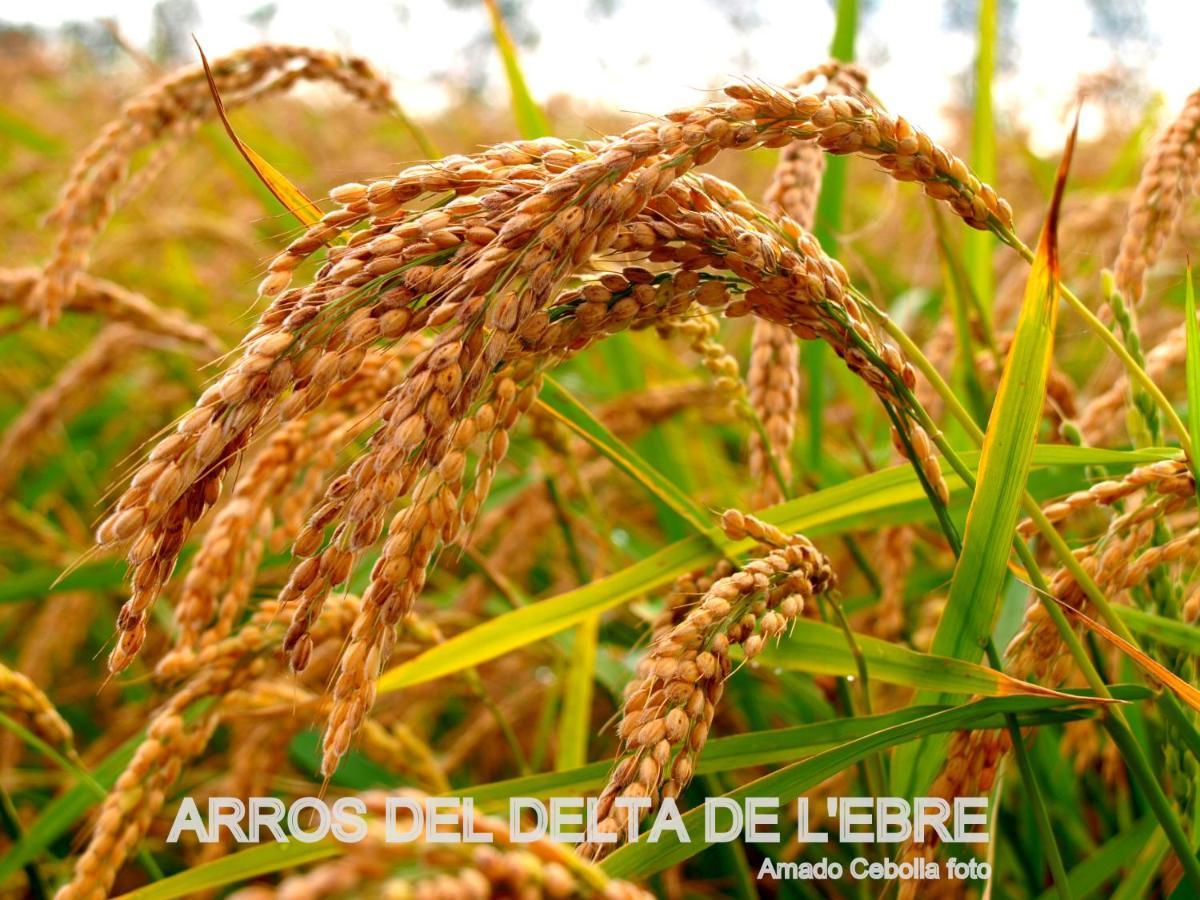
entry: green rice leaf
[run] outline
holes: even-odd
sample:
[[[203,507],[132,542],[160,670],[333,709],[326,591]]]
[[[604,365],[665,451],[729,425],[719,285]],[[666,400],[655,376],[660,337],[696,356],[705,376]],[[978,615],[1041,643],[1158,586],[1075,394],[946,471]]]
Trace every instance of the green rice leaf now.
[[[1200,453],[1200,326],[1197,322],[1197,312],[1191,266],[1189,262],[1186,278],[1185,325],[1186,341],[1186,375],[1188,414],[1188,428],[1194,453]],[[1194,458],[1192,462],[1193,473],[1200,472],[1197,462]]]
[[[1195,655],[1200,655],[1200,631],[1195,626],[1178,620],[1164,617],[1125,605],[1118,605],[1113,607],[1119,617],[1134,634],[1169,647]]]
[[[931,653],[975,661],[981,657],[995,624],[1014,539],[1016,525],[1032,463],[1051,361],[1060,295],[1057,238],[1058,216],[1074,143],[1072,132],[1061,162],[1056,186],[1026,285],[1024,299],[985,434],[975,488],[967,516],[961,553],[956,563],[946,603],[931,646]],[[923,747],[910,747],[895,760],[893,771],[894,788],[902,796],[919,793],[932,776],[938,754],[925,752]],[[937,702],[941,695],[934,691],[922,691],[915,702]]]
[[[494,40],[502,61],[510,89],[512,108],[521,136],[528,139],[546,136],[550,133],[550,128],[541,109],[530,94],[520,64],[516,46],[506,26],[497,0],[485,0],[491,20]]]
[[[888,683],[942,692],[1000,696],[1022,693],[1044,693],[1045,689],[1013,678],[996,670],[962,660],[918,652],[902,645],[856,632],[854,638],[866,662],[871,678]],[[841,629],[831,624],[805,620],[777,645],[766,647],[754,662],[763,666],[824,675],[853,676],[857,674],[856,663]]]
[[[575,629],[573,646],[563,692],[563,700],[559,726],[556,765],[559,770],[574,768],[583,764],[587,758],[588,738],[591,732],[591,720],[595,667],[599,634],[600,615],[594,614],[585,619]]]
[[[0,857],[0,884],[66,833],[97,801],[96,786],[106,790],[112,787],[146,735],[142,731],[115,749],[90,771],[91,779],[77,779],[75,784],[43,807],[37,819],[27,828],[23,837]],[[202,700],[189,707],[184,714],[185,721],[193,720],[210,705],[211,700]]]
[[[974,100],[971,137],[971,169],[983,183],[996,184],[996,146],[992,86],[995,63],[997,32],[997,0],[980,0],[977,33],[977,53],[975,61]],[[994,234],[969,228],[966,235],[966,263],[974,296],[978,298],[980,305],[989,324],[992,313],[993,289],[992,252],[995,246]]]
[[[162,900],[199,895],[214,888],[242,882],[255,877],[341,855],[341,847],[336,843],[324,841],[315,843],[267,843],[194,867],[175,875],[120,896],[119,900]]]
[[[1032,463],[1037,430],[1041,415],[1052,354],[1059,301],[1056,221],[1061,197],[1061,180],[1043,230],[1035,263],[1028,280],[1022,308],[984,440],[975,490],[967,516],[962,554],[957,562],[945,610],[934,637],[933,652],[964,659],[979,658],[992,628],[1025,486]]]

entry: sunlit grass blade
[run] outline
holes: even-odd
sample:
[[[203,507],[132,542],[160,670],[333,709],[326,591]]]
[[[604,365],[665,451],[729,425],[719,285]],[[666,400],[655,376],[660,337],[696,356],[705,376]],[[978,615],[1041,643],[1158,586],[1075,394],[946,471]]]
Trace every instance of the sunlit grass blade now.
[[[573,646],[563,692],[563,699],[558,734],[558,747],[555,762],[558,770],[580,767],[587,760],[588,738],[591,732],[591,719],[596,658],[599,633],[599,614],[594,614],[584,619],[575,630]]]
[[[820,473],[825,416],[825,370],[829,363],[829,348],[821,341],[806,341],[801,346],[801,357],[808,392],[806,462],[811,471]],[[836,256],[842,225],[844,202],[848,180],[848,159],[841,156],[827,156],[814,218],[813,232],[827,253]],[[835,28],[829,55],[834,59],[848,62],[854,60],[858,21],[858,0],[837,0],[835,12]]]
[[[1057,242],[1058,215],[1075,133],[1071,134],[1027,286],[1011,349],[1008,354],[982,448],[976,486],[967,517],[961,555],[955,567],[946,606],[931,647],[934,653],[961,658],[978,658],[991,632],[1026,481],[1030,470],[1051,361],[1059,301]]]
[[[979,6],[973,92],[974,109],[971,121],[971,165],[974,173],[983,183],[996,184],[996,143],[992,88],[996,52],[998,0],[981,0]],[[990,326],[993,298],[993,275],[991,255],[995,246],[994,236],[988,232],[969,229],[966,234],[965,257],[974,296],[978,298],[983,314]]]
[[[1195,453],[1200,453],[1200,325],[1197,321],[1197,312],[1191,266],[1189,261],[1186,274],[1185,326],[1186,344],[1186,375],[1188,414],[1187,422],[1193,450],[1192,468],[1194,474],[1200,473],[1200,465],[1194,457]]]
[[[240,883],[249,879],[341,855],[343,848],[335,842],[326,841],[315,843],[268,843],[232,854],[220,859],[198,865],[178,874],[120,896],[118,900],[172,900],[176,898],[197,896],[219,887]]]
[[[530,94],[521,68],[516,46],[503,19],[497,0],[485,0],[491,20],[494,41],[501,58],[510,89],[513,113],[522,137],[529,139],[545,136],[551,131],[541,109]]]
[[[899,644],[855,632],[855,640],[868,666],[871,678],[888,683],[947,693],[977,694],[984,696],[1004,696],[1022,694],[1052,695],[1057,693],[1006,675],[996,670],[962,660],[922,653]],[[856,674],[856,663],[839,627],[816,621],[805,621],[777,645],[766,648],[755,661],[764,666],[823,675],[852,676]]]
[[[230,122],[206,56],[197,39],[196,44],[207,77],[210,90],[218,115],[228,136],[257,176],[283,206],[305,226],[314,224],[321,219],[321,211],[302,191],[274,167],[238,137]]]
[[[793,761],[800,757],[823,751],[883,729],[951,708],[947,706],[910,707],[880,714],[839,719],[717,738],[708,742],[696,765],[697,774],[716,773]],[[502,811],[509,797],[577,796],[602,786],[612,766],[612,761],[605,760],[570,770],[519,777],[454,791],[455,795],[474,797],[481,809]],[[1094,705],[1033,711],[1017,716],[1022,728],[1094,717],[1097,713]],[[1130,701],[1151,696],[1146,688],[1136,685],[1113,687],[1115,698]],[[991,714],[975,721],[976,728],[1002,728],[1004,720],[1000,714]]]

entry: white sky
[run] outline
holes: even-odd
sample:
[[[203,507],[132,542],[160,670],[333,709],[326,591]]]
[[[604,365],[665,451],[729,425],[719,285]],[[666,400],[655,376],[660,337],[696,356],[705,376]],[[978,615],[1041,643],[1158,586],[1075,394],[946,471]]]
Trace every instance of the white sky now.
[[[833,24],[828,0],[759,0],[754,8],[761,25],[734,34],[716,0],[622,0],[610,17],[588,16],[588,0],[526,0],[527,16],[541,34],[537,49],[524,49],[522,59],[530,89],[538,100],[563,92],[633,112],[657,113],[697,100],[698,91],[744,74],[784,83],[802,69],[826,57]],[[437,114],[451,98],[431,73],[452,71],[465,60],[466,45],[488,25],[483,6],[452,10],[441,0],[335,0],[280,0],[266,36],[272,40],[324,46],[364,55],[395,80],[399,100],[417,116]],[[1091,19],[1086,0],[1019,0],[1015,29],[1017,55],[1013,72],[996,82],[997,110],[1031,129],[1035,146],[1051,151],[1060,148],[1066,115],[1079,76],[1108,67],[1111,48],[1090,34]],[[972,37],[945,30],[944,0],[878,0],[860,33],[859,52],[867,54],[874,87],[890,108],[937,135],[945,130],[941,111],[974,53]],[[1200,82],[1196,35],[1200,33],[1200,4],[1191,0],[1144,0],[1154,54],[1134,62],[1174,111]],[[51,26],[73,19],[113,16],[132,43],[147,43],[154,0],[36,0],[0,8],[0,19]],[[210,57],[258,40],[262,34],[243,18],[259,1],[197,0],[203,20],[197,34]],[[506,103],[506,90],[495,52],[487,48],[489,81],[497,102]],[[1100,124],[1084,115],[1084,134]]]

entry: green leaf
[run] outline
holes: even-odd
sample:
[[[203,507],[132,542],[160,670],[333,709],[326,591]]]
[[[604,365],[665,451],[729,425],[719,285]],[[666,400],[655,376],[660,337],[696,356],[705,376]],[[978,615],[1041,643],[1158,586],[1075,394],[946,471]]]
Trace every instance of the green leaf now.
[[[964,388],[970,410],[981,425],[987,423],[989,404],[979,379],[969,313],[974,309],[981,325],[988,333],[988,345],[992,344],[990,332],[989,313],[983,311],[969,276],[950,243],[946,221],[936,201],[929,200],[930,217],[934,225],[943,276],[944,294],[951,307],[957,336],[958,348],[955,371]]]
[[[1071,869],[1068,875],[1070,889],[1074,895],[1084,896],[1099,890],[1144,847],[1158,828],[1157,822],[1152,815],[1146,815],[1135,824],[1107,841],[1086,859]],[[1051,900],[1057,895],[1053,888],[1040,894],[1039,900]]]
[[[808,467],[815,472],[821,472],[823,434],[825,418],[825,373],[830,360],[828,346],[822,341],[806,341],[801,344],[801,358],[808,387],[807,419],[808,435],[806,454]],[[848,177],[848,157],[827,154],[813,225],[814,236],[829,255],[836,255],[841,232]],[[854,59],[858,20],[858,0],[836,0],[835,29],[829,53],[833,59],[849,62]]]
[[[786,767],[742,786],[724,796],[739,801],[747,797],[777,797],[781,806],[788,804],[823,781],[870,755],[926,735],[953,730],[976,728],[981,719],[1003,713],[1018,713],[1069,707],[1074,703],[1068,699],[1018,697],[1014,698],[987,698],[917,718],[875,732]],[[642,878],[684,861],[710,846],[704,839],[704,808],[698,807],[686,813],[682,818],[692,841],[682,843],[672,831],[664,832],[654,844],[643,839],[618,849],[601,866],[610,876],[629,879]]]
[[[103,560],[98,562],[81,565],[64,573],[57,567],[28,567],[17,573],[5,576],[0,582],[0,604],[4,604],[46,597],[53,594],[79,590],[88,591],[105,591],[119,589],[125,582],[125,565],[118,560]]]
[[[1174,619],[1170,619],[1129,606],[1118,605],[1113,607],[1119,617],[1135,635],[1156,641],[1166,646],[1181,650],[1194,655],[1200,655],[1200,630],[1193,625]]]
[[[997,670],[958,659],[922,653],[901,645],[856,632],[854,638],[865,660],[871,679],[943,693],[961,693],[988,696],[1002,696],[1023,693],[1042,693],[1046,689],[1012,678]],[[791,634],[776,645],[765,648],[754,662],[763,666],[823,675],[856,676],[856,663],[841,629],[833,625],[807,619],[798,623]]]
[[[1188,414],[1188,428],[1194,453],[1200,453],[1200,326],[1197,322],[1197,312],[1191,267],[1189,261],[1186,278],[1185,320],[1186,346],[1186,375]],[[1196,459],[1192,459],[1193,474],[1200,472]]]
[[[562,770],[578,767],[586,761],[593,703],[593,689],[600,619],[599,614],[593,614],[580,623],[575,630],[573,646],[563,692],[563,700],[559,723],[556,768]]]
[[[68,831],[83,814],[98,800],[96,792],[97,785],[106,790],[112,787],[145,737],[145,732],[140,732],[115,749],[91,770],[91,779],[78,779],[72,787],[45,805],[37,819],[26,831],[25,835],[0,858],[0,885],[19,869]],[[210,698],[193,704],[184,713],[185,722],[193,720],[211,704]]]
[[[627,568],[567,592],[496,617],[431,648],[384,673],[378,685],[381,694],[447,676],[575,626],[590,615],[608,610],[655,590],[714,558],[713,544],[720,544],[730,553],[751,547],[750,541],[730,545],[718,529],[670,545]],[[840,533],[864,523],[878,524],[898,509],[911,507],[929,515],[923,491],[910,466],[902,465],[868,474],[762,511],[759,517],[789,532],[801,532],[811,537]],[[1179,457],[1176,450],[1115,451],[1057,445],[1035,448],[1033,464],[1080,467],[1108,463],[1116,465]],[[955,476],[946,476],[952,493],[963,493],[963,483]],[[978,454],[963,454],[966,465],[974,467]]]
[[[990,634],[1011,549],[1023,492],[1032,463],[1037,430],[1041,417],[1052,354],[1059,299],[1056,230],[1061,191],[1056,193],[1027,285],[1024,300],[984,440],[975,490],[967,516],[961,555],[956,565],[945,609],[934,637],[932,652],[967,659],[978,658]]]
[[[1124,879],[1110,895],[1110,900],[1141,900],[1150,895],[1150,888],[1161,869],[1163,862],[1170,850],[1170,844],[1161,830],[1155,830],[1142,846],[1134,850],[1132,856],[1125,859],[1129,869]],[[1195,885],[1184,877],[1171,895],[1171,900],[1186,900],[1197,897]]]
[[[530,94],[520,65],[516,46],[511,37],[496,0],[485,0],[492,23],[494,41],[501,58],[510,89],[512,108],[521,136],[528,139],[546,136],[551,131],[542,111]]]
[[[1069,139],[1024,294],[1023,303],[984,438],[974,493],[967,515],[962,550],[955,567],[946,603],[930,649],[934,654],[978,661],[992,633],[1015,536],[1015,529],[1034,455],[1035,442],[1041,418],[1052,355],[1060,295],[1057,238],[1058,215],[1074,142],[1074,131]],[[900,796],[920,795],[938,763],[938,756],[921,744],[897,755],[893,769],[894,789]],[[920,703],[936,702],[942,697],[935,691],[922,691],[915,700]]]
[[[709,774],[793,761],[799,757],[826,750],[884,729],[952,708],[948,706],[911,706],[882,714],[838,719],[712,739],[706,745],[696,764],[696,773]],[[509,797],[579,796],[603,785],[613,764],[607,760],[564,771],[524,776],[453,791],[454,795],[473,797],[481,809],[502,810]],[[1068,709],[1034,710],[1018,717],[1022,728],[1093,717],[1096,709],[1076,707]],[[1114,687],[1114,697],[1125,700],[1145,699],[1153,693],[1140,685]],[[979,718],[974,728],[999,728],[1004,726],[1003,715],[996,713]]]
[[[170,900],[174,898],[195,896],[222,886],[239,883],[248,879],[340,855],[343,848],[337,842],[323,841],[315,843],[266,843],[195,867],[147,886],[122,895],[117,900]]]
[[[996,147],[992,89],[995,61],[997,30],[997,0],[982,0],[979,4],[975,77],[973,86],[974,104],[971,139],[971,169],[981,182],[994,185],[996,180]],[[993,289],[992,252],[995,246],[995,238],[991,232],[968,229],[966,236],[966,261],[973,291],[990,323],[992,312]]]
[[[59,141],[41,131],[6,107],[0,106],[0,134],[15,144],[21,144],[29,149],[47,157],[56,157],[62,154],[62,147]]]
[[[139,734],[127,741],[111,753],[91,771],[92,780],[77,779],[74,786],[45,805],[37,819],[27,828],[23,837],[0,857],[0,884],[4,883],[17,871],[70,829],[75,823],[98,799],[94,789],[97,783],[104,789],[110,788],[124,769],[145,734]]]

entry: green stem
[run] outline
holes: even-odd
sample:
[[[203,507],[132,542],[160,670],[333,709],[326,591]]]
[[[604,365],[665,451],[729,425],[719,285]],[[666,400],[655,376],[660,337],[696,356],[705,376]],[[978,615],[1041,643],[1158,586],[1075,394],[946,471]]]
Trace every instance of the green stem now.
[[[739,413],[755,430],[759,438],[763,452],[767,458],[769,467],[782,495],[789,498],[792,492],[789,484],[783,472],[781,463],[764,425],[763,421],[746,398],[742,396],[737,403]]]
[[[828,594],[826,598],[845,637],[856,667],[858,682],[858,692],[863,713],[868,716],[873,715],[869,686],[869,672],[865,657],[859,645],[845,613],[837,599]],[[872,795],[877,797],[884,796],[884,788],[885,782],[881,760],[879,754],[871,754],[865,761],[866,778]]]
[[[463,671],[464,677],[473,692],[489,712],[499,728],[521,775],[526,775],[530,773],[529,765],[516,734],[507,718],[488,692],[481,679],[476,668],[472,667]]]
[[[1016,716],[1012,714],[1005,714],[1005,720],[1022,779],[1033,807],[1035,821],[1044,845],[1056,890],[1062,900],[1073,900],[1068,876],[1034,769],[1020,731]],[[985,648],[990,665],[998,671],[1002,670],[1002,662],[993,642],[990,637]]]

